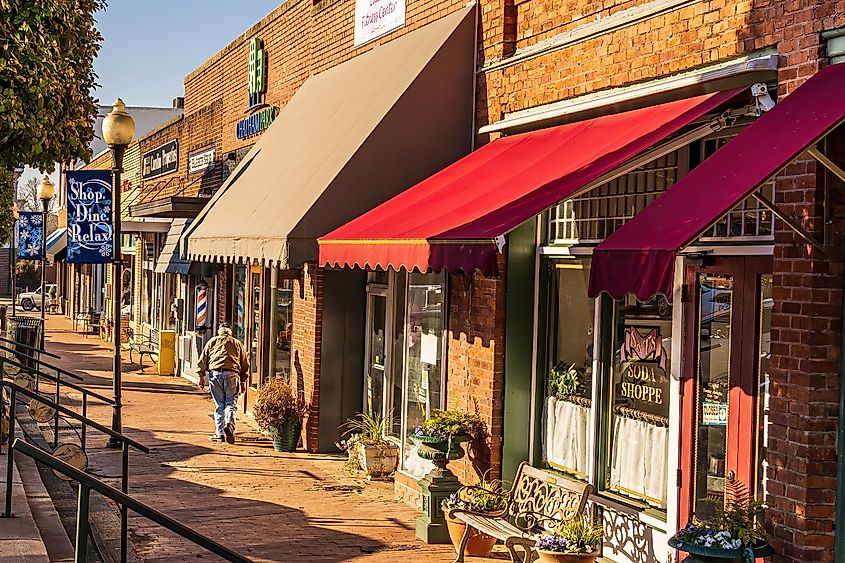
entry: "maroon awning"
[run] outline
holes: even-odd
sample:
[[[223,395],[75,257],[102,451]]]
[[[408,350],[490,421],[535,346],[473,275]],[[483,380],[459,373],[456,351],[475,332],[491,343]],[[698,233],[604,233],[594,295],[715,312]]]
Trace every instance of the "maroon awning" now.
[[[595,248],[591,266],[589,296],[596,297],[603,291],[618,299],[633,293],[640,301],[660,293],[672,299],[675,255],[682,249],[693,242],[725,214],[845,120],[845,104],[841,101],[845,88],[845,64],[828,67],[820,71],[654,201],[630,221]]]

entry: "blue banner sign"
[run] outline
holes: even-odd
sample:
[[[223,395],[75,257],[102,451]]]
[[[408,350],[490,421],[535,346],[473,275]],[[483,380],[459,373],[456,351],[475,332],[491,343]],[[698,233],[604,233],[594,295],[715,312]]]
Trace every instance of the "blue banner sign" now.
[[[112,194],[111,171],[89,170],[91,171],[67,171],[67,262],[80,264],[103,263],[111,262],[113,255]]]
[[[32,212],[22,211],[19,216],[18,225],[17,255],[19,259],[30,260],[41,260],[43,257],[43,247],[44,233],[43,216],[42,212]]]

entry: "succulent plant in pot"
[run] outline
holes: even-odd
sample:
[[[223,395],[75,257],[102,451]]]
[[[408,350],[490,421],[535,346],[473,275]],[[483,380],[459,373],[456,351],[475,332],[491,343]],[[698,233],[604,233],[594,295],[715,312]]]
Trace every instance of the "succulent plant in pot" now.
[[[595,525],[586,518],[581,516],[561,520],[550,533],[541,535],[537,540],[535,547],[541,563],[593,563],[599,555],[602,539],[602,529],[600,525]]]
[[[365,413],[359,413],[341,426],[345,439],[338,445],[349,453],[350,462],[367,472],[368,476],[376,478],[383,478],[392,474],[398,466],[398,446],[386,438],[388,426],[391,417],[383,417],[378,414],[372,415]]]
[[[295,451],[299,440],[303,422],[308,412],[308,406],[303,398],[297,394],[287,381],[281,378],[275,378],[265,383],[261,388],[253,410],[253,414],[260,427],[269,433],[273,439],[273,443],[275,451],[291,452]]]

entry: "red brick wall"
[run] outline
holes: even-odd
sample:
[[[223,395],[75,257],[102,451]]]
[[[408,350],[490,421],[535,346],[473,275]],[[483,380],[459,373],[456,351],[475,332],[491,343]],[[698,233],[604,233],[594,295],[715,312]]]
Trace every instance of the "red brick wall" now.
[[[309,416],[304,428],[304,437],[306,448],[313,452],[318,450],[319,402],[323,291],[323,270],[312,263],[306,263],[299,278],[293,280],[293,324],[291,349],[292,355],[292,372],[294,376],[294,383],[298,391],[303,394],[309,405]]]
[[[447,408],[477,413],[486,425],[488,432],[486,439],[473,442],[466,457],[451,464],[452,470],[463,483],[472,483],[486,473],[488,478],[499,478],[501,474],[504,373],[505,284],[503,278],[486,278],[477,272],[471,275],[460,273],[450,274],[450,296],[448,329]],[[500,271],[504,271],[504,258],[500,262]]]

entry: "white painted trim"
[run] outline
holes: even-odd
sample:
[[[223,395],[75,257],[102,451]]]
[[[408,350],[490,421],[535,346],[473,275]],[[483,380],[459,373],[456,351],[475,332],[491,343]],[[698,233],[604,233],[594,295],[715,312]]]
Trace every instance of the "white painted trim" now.
[[[679,254],[680,256],[702,253],[714,256],[769,256],[773,255],[774,244],[736,245],[708,245],[699,243],[684,248]]]
[[[778,67],[778,54],[771,49],[706,67],[639,84],[605,90],[573,98],[522,110],[508,114],[501,120],[478,129],[481,134],[504,131],[512,128],[534,124],[545,120],[556,119],[586,111],[621,103],[698,85],[711,81],[728,78],[748,73],[776,71]]]

